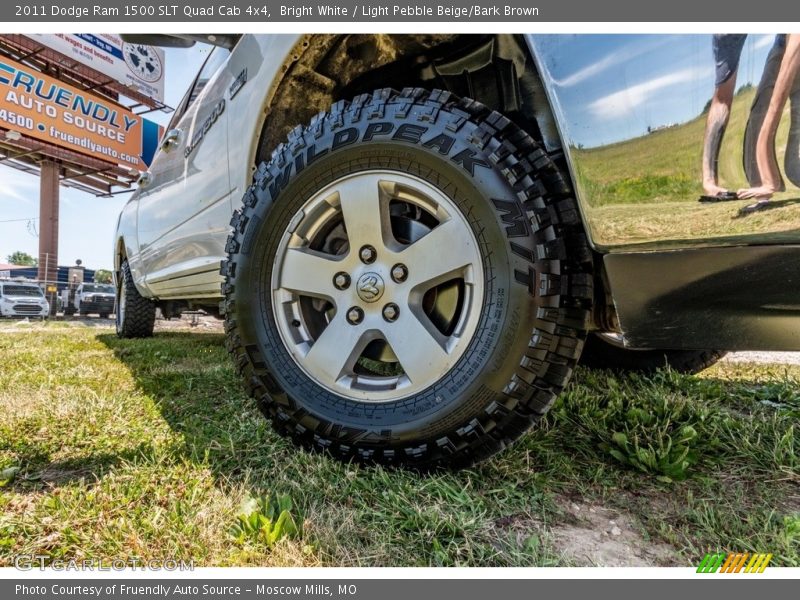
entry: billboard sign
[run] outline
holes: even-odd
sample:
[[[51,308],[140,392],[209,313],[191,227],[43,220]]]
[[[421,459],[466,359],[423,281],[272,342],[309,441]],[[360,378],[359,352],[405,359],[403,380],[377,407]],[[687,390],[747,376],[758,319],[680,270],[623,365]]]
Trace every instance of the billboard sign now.
[[[152,46],[124,42],[119,35],[107,34],[30,34],[28,37],[117,81],[151,98],[163,103],[164,99],[164,79],[165,63],[163,50]]]
[[[7,58],[0,57],[0,127],[105,161],[142,171],[147,169],[157,148],[161,132],[160,126],[111,101],[81,90]]]

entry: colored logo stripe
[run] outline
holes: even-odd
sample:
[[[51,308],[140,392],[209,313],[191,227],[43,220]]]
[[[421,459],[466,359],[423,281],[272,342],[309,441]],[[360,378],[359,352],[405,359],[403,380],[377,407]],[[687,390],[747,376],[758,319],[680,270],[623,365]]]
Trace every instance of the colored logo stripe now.
[[[770,561],[773,555],[774,554],[754,554],[744,571],[746,573],[763,573]]]
[[[698,567],[696,572],[701,573],[737,573],[741,572],[748,573],[763,573],[774,555],[770,553],[730,553],[730,554],[716,553],[712,554],[706,554]]]
[[[706,554],[698,567],[697,572],[700,573],[711,573],[717,571],[725,558],[725,554]]]

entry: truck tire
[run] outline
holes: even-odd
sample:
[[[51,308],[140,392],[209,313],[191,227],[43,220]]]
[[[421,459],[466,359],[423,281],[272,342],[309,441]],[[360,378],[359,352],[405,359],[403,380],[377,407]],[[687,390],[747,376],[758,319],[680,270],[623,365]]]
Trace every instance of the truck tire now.
[[[520,436],[547,410],[568,381],[580,354],[590,318],[592,291],[592,259],[572,192],[559,169],[533,139],[504,116],[468,99],[459,99],[443,91],[381,89],[348,102],[340,101],[305,127],[296,127],[258,170],[235,215],[222,268],[227,345],[245,385],[278,432],[309,448],[326,451],[339,459],[423,468],[466,466],[495,453]]]
[[[152,336],[154,328],[156,307],[153,302],[139,294],[132,277],[127,261],[122,261],[120,283],[118,291],[118,305],[116,313],[116,333],[121,338],[140,338]]]
[[[646,373],[651,373],[667,367],[680,373],[693,374],[705,370],[725,356],[726,352],[715,350],[661,350],[649,349],[645,350],[625,348],[621,340],[609,334],[600,334],[594,333],[588,336],[580,361],[581,365],[595,369],[605,369]]]

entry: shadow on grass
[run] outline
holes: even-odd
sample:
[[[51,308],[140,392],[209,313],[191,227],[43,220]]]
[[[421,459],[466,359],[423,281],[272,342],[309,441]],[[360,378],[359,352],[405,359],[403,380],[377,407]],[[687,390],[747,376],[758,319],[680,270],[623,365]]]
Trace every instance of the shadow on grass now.
[[[31,493],[39,491],[43,487],[49,489],[81,482],[92,482],[100,479],[121,464],[138,460],[152,453],[152,447],[148,444],[142,444],[133,449],[123,451],[94,453],[85,456],[60,460],[50,460],[48,451],[33,444],[26,444],[23,448],[16,448],[20,463],[26,465],[25,474],[14,479],[11,485],[4,489],[20,493]]]
[[[149,396],[172,431],[180,435],[165,448],[149,436],[137,444],[132,432],[133,447],[115,451],[100,451],[106,440],[97,439],[81,455],[62,460],[52,458],[57,450],[45,439],[40,444],[35,436],[25,436],[10,442],[9,448],[17,457],[16,462],[25,468],[6,488],[21,493],[37,492],[44,488],[50,489],[84,481],[99,480],[123,463],[156,463],[167,455],[170,460],[185,459],[195,463],[208,465],[218,480],[234,481],[246,472],[274,467],[275,440],[266,441],[270,437],[269,424],[255,411],[255,403],[244,394],[223,346],[224,335],[214,334],[167,332],[145,340],[120,340],[115,334],[99,333],[96,338],[113,351],[115,356],[132,375],[137,390]],[[130,415],[138,420],[142,415]]]
[[[770,200],[766,202],[756,202],[740,209],[732,219],[744,218],[754,214],[767,212],[767,211],[785,208],[800,203],[800,198],[787,198],[789,199],[774,200]]]
[[[794,380],[754,369],[738,371],[726,380],[728,365],[699,379],[666,371],[645,377],[578,368],[573,381],[540,424],[507,450],[469,470],[421,475],[413,472],[341,463],[327,455],[302,451],[276,433],[245,392],[218,333],[168,331],[146,340],[121,340],[109,332],[91,333],[110,352],[91,350],[106,374],[114,373],[119,390],[96,382],[97,393],[109,396],[77,413],[90,424],[61,421],[52,428],[46,418],[24,421],[25,430],[0,442],[0,447],[21,462],[18,477],[4,488],[16,493],[40,492],[59,509],[43,505],[35,515],[94,513],[80,529],[86,540],[94,539],[91,518],[105,518],[120,506],[134,508],[133,526],[163,545],[163,536],[178,535],[202,521],[201,513],[224,510],[214,535],[222,535],[225,552],[232,542],[225,531],[241,501],[288,494],[305,524],[302,543],[312,546],[321,564],[385,566],[473,565],[488,566],[556,565],[587,562],[559,542],[558,531],[567,528],[591,539],[604,534],[581,517],[593,506],[607,520],[618,516],[634,530],[671,545],[665,564],[687,564],[711,548],[776,552],[775,564],[800,564],[792,531],[783,519],[797,512],[797,441],[790,412],[800,405]],[[152,515],[166,511],[171,524],[157,535],[149,530]],[[633,560],[646,545],[643,539],[630,547]],[[82,385],[74,377],[63,385]]]
[[[223,345],[224,335],[204,333],[166,332],[146,340],[121,340],[112,334],[96,336],[131,373],[139,390],[151,398],[168,426],[184,440],[180,458],[207,468],[219,489],[260,498],[270,494],[291,496],[299,514],[311,519],[310,536],[326,563],[342,565],[416,565],[455,564],[456,557],[468,564],[543,564],[551,558],[542,550],[523,558],[514,541],[504,533],[500,540],[488,527],[493,521],[481,490],[473,487],[474,472],[424,474],[342,463],[326,455],[300,449],[276,433],[246,392]],[[534,493],[522,498],[527,508],[541,512]],[[508,547],[504,554],[497,547]]]
[[[246,395],[224,347],[224,335],[214,333],[184,332],[161,332],[152,338],[140,340],[121,340],[112,334],[98,334],[97,339],[110,348],[131,373],[139,390],[150,397],[171,429],[183,437],[186,457],[208,464],[214,473],[228,480],[235,479],[242,474],[275,466],[274,456],[283,444],[271,430],[267,421],[259,414],[254,401]]]

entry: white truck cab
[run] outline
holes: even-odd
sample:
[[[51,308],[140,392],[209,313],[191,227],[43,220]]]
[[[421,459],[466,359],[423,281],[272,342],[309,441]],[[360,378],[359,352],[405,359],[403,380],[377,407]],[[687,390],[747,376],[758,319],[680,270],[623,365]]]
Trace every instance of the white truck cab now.
[[[116,297],[116,292],[114,286],[110,284],[88,283],[82,283],[76,290],[73,303],[75,311],[81,315],[98,314],[103,318],[108,318],[108,316],[114,312],[114,308]]]

